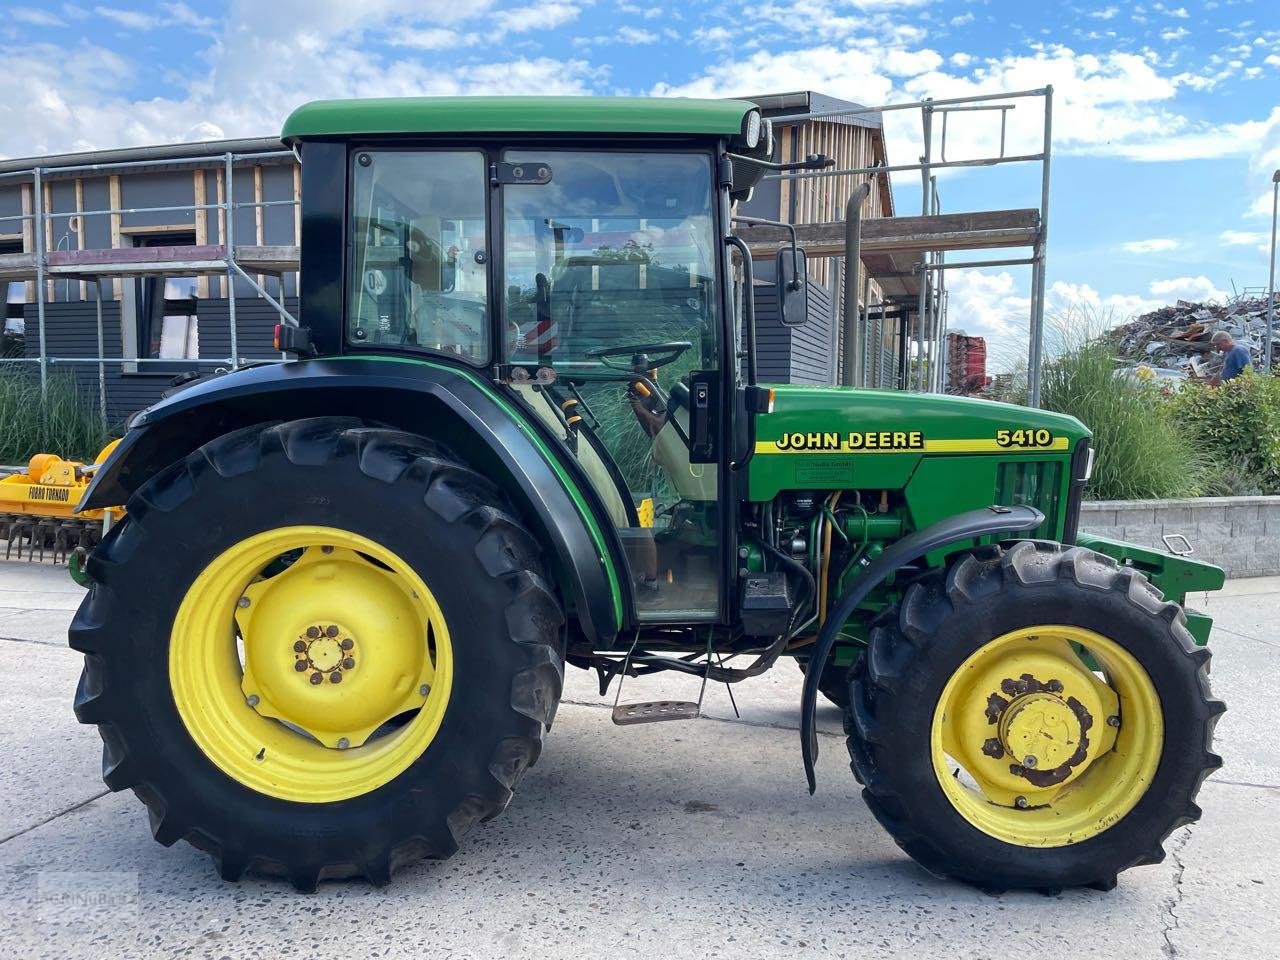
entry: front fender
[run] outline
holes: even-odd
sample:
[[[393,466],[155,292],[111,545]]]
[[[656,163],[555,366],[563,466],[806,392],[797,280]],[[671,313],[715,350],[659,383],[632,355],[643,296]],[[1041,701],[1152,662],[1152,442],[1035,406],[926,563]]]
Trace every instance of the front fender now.
[[[910,533],[894,543],[869,564],[828,615],[806,667],[801,706],[801,736],[804,765],[811,795],[816,789],[815,763],[818,751],[815,723],[815,715],[820,676],[842,628],[857,607],[873,589],[901,567],[943,547],[983,536],[1016,532],[1034,529],[1044,522],[1044,514],[1030,506],[1001,506],[997,505],[952,516]]]
[[[631,599],[618,560],[623,554],[617,535],[576,462],[561,454],[535,423],[479,376],[445,364],[401,358],[353,357],[303,361],[255,367],[193,383],[140,413],[114,452],[98,470],[76,509],[122,504],[153,475],[219,435],[256,423],[335,415],[355,416],[440,440],[504,486],[551,555],[559,584],[587,641],[605,646],[632,617]]]

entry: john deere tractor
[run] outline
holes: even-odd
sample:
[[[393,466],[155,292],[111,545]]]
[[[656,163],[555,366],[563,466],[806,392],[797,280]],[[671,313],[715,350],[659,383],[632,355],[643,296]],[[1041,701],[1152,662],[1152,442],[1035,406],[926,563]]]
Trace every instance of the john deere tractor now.
[[[1089,430],[1070,416],[965,398],[755,383],[752,258],[731,230],[734,207],[772,165],[772,133],[753,103],[729,100],[485,98],[314,102],[295,111],[282,134],[302,155],[301,323],[277,330],[289,362],[254,365],[191,383],[139,414],[83,495],[80,510],[127,509],[86,561],[91,586],[69,633],[86,660],[74,710],[102,734],[106,785],[138,794],[159,843],[185,840],[208,853],[227,880],[251,871],[282,875],[305,891],[326,878],[356,875],[382,885],[402,863],[452,855],[470,828],[501,813],[540,752],[557,710],[566,665],[596,671],[602,688],[663,670],[688,675],[688,685],[743,682],[791,658],[804,668],[800,754],[813,790],[819,693],[843,708],[853,772],[876,819],[926,869],[990,888],[1112,887],[1123,869],[1159,861],[1169,831],[1198,817],[1197,788],[1220,763],[1210,740],[1221,707],[1207,684],[1209,618],[1183,608],[1187,593],[1221,586],[1218,568],[1078,533],[1080,500],[1094,459]],[[804,255],[782,249],[777,287],[788,323],[804,321]],[[696,717],[697,703],[621,701],[613,713],[618,724]]]

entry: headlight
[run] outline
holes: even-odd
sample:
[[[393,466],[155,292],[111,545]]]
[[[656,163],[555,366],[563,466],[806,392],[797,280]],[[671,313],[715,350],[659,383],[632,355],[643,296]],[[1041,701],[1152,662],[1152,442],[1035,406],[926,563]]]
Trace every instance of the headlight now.
[[[765,150],[765,154],[768,158],[772,159],[774,152],[774,137],[771,119],[765,118],[763,123]]]
[[[760,142],[764,124],[762,116],[759,111],[753,110],[748,112],[744,120],[743,137],[748,148],[754,150]]]
[[[1087,457],[1084,475],[1080,479],[1087,482],[1091,479],[1095,462],[1096,448],[1090,445],[1087,452]]]

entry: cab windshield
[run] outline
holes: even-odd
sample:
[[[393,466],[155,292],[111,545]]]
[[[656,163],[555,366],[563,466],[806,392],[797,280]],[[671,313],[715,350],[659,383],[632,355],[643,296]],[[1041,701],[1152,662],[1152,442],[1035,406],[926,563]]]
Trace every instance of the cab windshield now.
[[[546,150],[508,150],[505,161],[550,169],[550,183],[509,185],[504,190],[504,277],[510,363],[551,366],[559,373],[602,374],[600,360],[592,350],[635,343],[688,342],[692,345],[679,364],[687,371],[716,364],[715,243],[713,225],[710,157],[704,154],[581,152]]]

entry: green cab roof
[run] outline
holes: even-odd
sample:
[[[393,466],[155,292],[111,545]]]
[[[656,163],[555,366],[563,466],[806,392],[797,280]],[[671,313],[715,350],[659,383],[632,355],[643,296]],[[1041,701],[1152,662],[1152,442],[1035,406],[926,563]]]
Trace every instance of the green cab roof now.
[[[578,134],[680,134],[732,136],[741,133],[744,115],[758,107],[743,100],[580,96],[496,97],[441,97],[321,100],[301,105],[286,119],[281,135],[284,140],[395,134],[561,133]]]

